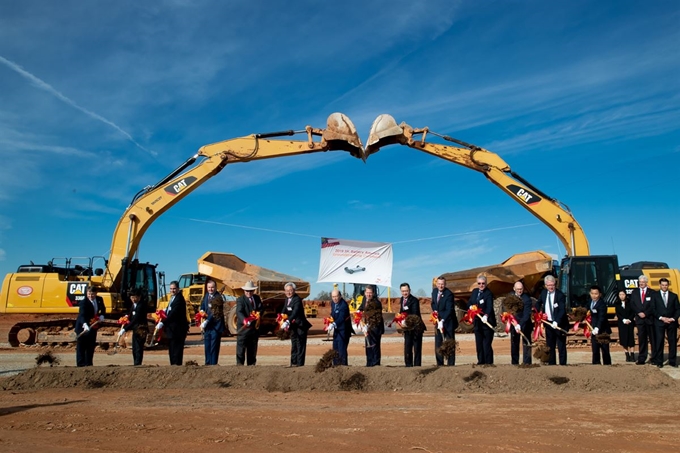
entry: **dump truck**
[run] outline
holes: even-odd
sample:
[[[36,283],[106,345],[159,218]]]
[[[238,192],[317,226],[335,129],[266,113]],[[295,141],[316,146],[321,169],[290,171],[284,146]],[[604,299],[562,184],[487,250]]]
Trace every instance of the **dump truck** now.
[[[543,251],[533,251],[513,255],[502,263],[443,274],[442,276],[446,279],[446,287],[453,292],[459,321],[461,320],[466,311],[469,298],[476,286],[477,276],[483,273],[487,278],[487,286],[496,297],[494,302],[498,325],[503,325],[500,321],[504,296],[512,292],[514,282],[523,281],[528,294],[535,298],[539,296],[543,288],[543,278],[547,275],[556,275],[556,269],[557,263],[552,256]],[[460,322],[461,330],[466,331],[471,330],[472,327]],[[433,287],[436,282],[437,276],[433,280]]]
[[[238,330],[235,299],[245,293],[241,288],[247,281],[252,281],[258,288],[255,293],[261,297],[264,309],[261,315],[260,334],[272,333],[276,327],[276,315],[280,313],[285,302],[284,286],[288,281],[295,284],[297,293],[302,300],[310,295],[310,283],[299,278],[255,265],[247,262],[232,253],[214,252],[208,251],[197,260],[199,272],[181,275],[178,280],[179,286],[187,302],[187,313],[191,321],[200,308],[201,302],[205,293],[205,283],[210,279],[216,282],[218,291],[222,293],[229,308],[225,310],[228,333],[234,335]],[[166,308],[169,300],[167,295],[159,301],[159,308]],[[307,312],[315,316],[313,308]]]

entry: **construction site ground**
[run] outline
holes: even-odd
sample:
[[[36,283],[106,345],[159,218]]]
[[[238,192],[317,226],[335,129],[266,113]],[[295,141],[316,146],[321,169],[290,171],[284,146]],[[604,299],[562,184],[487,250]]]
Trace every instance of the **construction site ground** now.
[[[205,367],[200,332],[192,331],[185,350],[185,361],[196,361],[199,366],[168,367],[167,349],[146,350],[142,367],[132,367],[131,351],[124,349],[113,355],[98,349],[92,368],[75,368],[75,349],[66,346],[53,349],[61,365],[35,367],[35,357],[48,350],[43,347],[10,348],[5,343],[0,351],[0,452],[48,451],[172,452],[199,451],[300,452],[325,451],[387,452],[408,451],[443,452],[517,451],[522,452],[568,451],[620,452],[625,451],[665,452],[677,448],[680,424],[677,368],[660,368],[626,363],[621,347],[612,344],[613,366],[590,366],[590,347],[570,348],[567,367],[537,366],[522,368],[510,365],[508,338],[494,338],[495,367],[476,366],[474,335],[458,335],[460,348],[455,367],[435,367],[431,326],[424,339],[422,368],[403,367],[403,339],[396,331],[383,336],[381,367],[365,368],[363,337],[353,337],[349,350],[350,366],[314,372],[317,361],[331,346],[322,330],[323,320],[316,317],[308,344],[306,366],[289,369],[290,342],[270,337],[261,338],[256,367],[235,367],[235,338],[223,338],[219,367]],[[5,339],[9,324],[0,317],[0,333]]]

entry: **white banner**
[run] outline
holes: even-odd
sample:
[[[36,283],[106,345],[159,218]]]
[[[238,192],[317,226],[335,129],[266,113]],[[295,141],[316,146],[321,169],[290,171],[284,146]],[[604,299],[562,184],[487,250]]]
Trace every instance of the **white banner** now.
[[[392,267],[393,263],[392,244],[387,243],[367,242],[333,238],[321,238],[321,249],[318,282],[375,284],[382,286],[391,286]]]

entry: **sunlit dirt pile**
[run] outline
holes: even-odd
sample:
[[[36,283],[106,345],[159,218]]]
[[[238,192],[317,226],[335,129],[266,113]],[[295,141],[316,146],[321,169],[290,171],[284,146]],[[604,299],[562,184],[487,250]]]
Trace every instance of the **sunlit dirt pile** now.
[[[356,367],[332,367],[321,373],[315,373],[314,367],[291,368],[267,366],[247,367],[225,366],[210,367],[200,366],[178,367],[120,367],[116,366],[84,368],[65,367],[35,368],[18,375],[0,380],[0,390],[30,390],[58,388],[166,389],[227,388],[275,392],[310,391],[386,391],[480,393],[493,394],[502,393],[517,394],[527,392],[603,392],[607,393],[662,390],[676,392],[678,384],[660,370],[650,367],[604,366],[579,365],[563,367],[546,367],[519,368],[507,365],[479,369],[469,365],[452,367],[425,368],[379,367],[372,368]]]

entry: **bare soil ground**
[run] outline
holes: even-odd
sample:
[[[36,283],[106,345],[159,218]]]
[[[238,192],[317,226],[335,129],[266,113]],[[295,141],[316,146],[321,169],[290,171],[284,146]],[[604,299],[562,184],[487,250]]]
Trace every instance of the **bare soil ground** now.
[[[350,365],[316,373],[313,367],[330,345],[319,331],[320,318],[314,320],[316,334],[309,341],[306,367],[288,368],[290,342],[261,339],[257,367],[234,367],[235,339],[224,338],[219,366],[167,366],[167,350],[147,350],[143,367],[131,367],[132,357],[127,349],[113,355],[97,350],[92,369],[74,368],[75,350],[66,347],[53,350],[61,366],[35,368],[35,358],[44,348],[0,349],[0,367],[5,370],[0,381],[0,452],[50,451],[173,452],[193,451],[303,452],[348,450],[362,452],[594,451],[603,452],[639,451],[663,453],[676,448],[680,426],[678,381],[670,377],[677,371],[624,363],[621,349],[613,345],[614,366],[590,366],[590,350],[585,348],[570,349],[568,367],[536,366],[522,369],[510,365],[508,339],[495,339],[496,367],[475,367],[474,342],[471,335],[458,335],[461,348],[456,367],[434,368],[432,337],[425,338],[422,368],[407,369],[402,366],[402,341],[398,333],[384,336],[382,367],[365,368],[362,338],[355,338],[350,346]],[[199,334],[190,337],[184,359],[204,363]],[[11,370],[26,370],[15,375]]]

